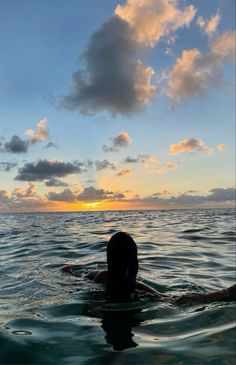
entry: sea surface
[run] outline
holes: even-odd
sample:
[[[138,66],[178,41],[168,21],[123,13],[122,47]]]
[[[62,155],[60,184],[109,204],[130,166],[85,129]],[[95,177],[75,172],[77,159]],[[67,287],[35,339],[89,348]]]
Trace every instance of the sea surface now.
[[[191,292],[205,292],[219,289],[232,285],[235,281],[235,209],[201,209],[197,210],[83,212],[63,213],[0,214],[0,364],[114,365],[178,365],[236,365],[235,302],[229,302],[192,305],[177,307],[167,300],[163,302],[151,300],[141,312],[114,314],[104,314],[99,310],[104,300],[104,291],[102,285],[96,284],[85,278],[85,274],[92,270],[106,268],[106,245],[111,235],[120,230],[129,232],[137,243],[139,262],[139,278],[159,291],[170,296],[185,294]],[[62,272],[61,267],[70,264],[76,268],[77,278]]]

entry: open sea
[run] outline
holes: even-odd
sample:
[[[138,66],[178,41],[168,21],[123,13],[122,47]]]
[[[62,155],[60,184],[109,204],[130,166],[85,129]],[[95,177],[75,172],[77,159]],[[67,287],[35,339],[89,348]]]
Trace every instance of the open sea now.
[[[163,365],[236,365],[235,302],[226,302],[177,307],[167,301],[159,303],[150,299],[150,303],[141,312],[116,315],[105,315],[98,309],[104,300],[103,287],[84,278],[89,271],[106,268],[106,245],[111,235],[120,230],[130,233],[138,245],[139,269],[139,278],[159,291],[171,295],[179,295],[191,292],[205,292],[219,289],[235,284],[235,209],[200,209],[195,210],[138,211],[119,211],[97,212],[0,214],[0,364],[13,364],[100,365]],[[76,266],[77,278],[61,272],[61,268],[68,264]]]

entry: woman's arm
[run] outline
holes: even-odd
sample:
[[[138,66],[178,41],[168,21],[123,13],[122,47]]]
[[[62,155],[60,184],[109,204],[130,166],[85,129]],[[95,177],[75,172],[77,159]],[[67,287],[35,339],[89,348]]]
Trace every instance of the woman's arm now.
[[[174,303],[178,305],[196,303],[207,303],[223,301],[229,301],[236,300],[236,284],[234,284],[234,285],[228,288],[221,290],[205,294],[197,293],[190,294],[188,295],[184,295],[174,300]]]

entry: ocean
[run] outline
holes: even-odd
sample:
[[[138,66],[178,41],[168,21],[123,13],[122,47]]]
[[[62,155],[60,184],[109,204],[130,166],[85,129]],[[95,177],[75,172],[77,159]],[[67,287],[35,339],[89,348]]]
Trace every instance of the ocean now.
[[[206,292],[223,288],[235,283],[235,209],[197,209],[196,210],[126,211],[0,214],[0,364],[4,364],[110,365],[178,365],[236,365],[235,302],[225,302],[184,306],[179,307],[167,302],[151,301],[142,311],[128,314],[106,315],[98,309],[104,300],[104,291],[102,285],[93,283],[84,277],[91,270],[106,269],[106,243],[116,231],[125,231],[131,234],[138,246],[139,268],[138,278],[161,292],[172,296],[195,292]],[[77,278],[62,272],[61,267],[70,264],[76,268]]]

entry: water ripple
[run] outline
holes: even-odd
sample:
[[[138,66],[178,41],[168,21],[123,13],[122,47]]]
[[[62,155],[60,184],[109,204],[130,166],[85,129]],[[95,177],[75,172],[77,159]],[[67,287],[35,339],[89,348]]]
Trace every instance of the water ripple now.
[[[104,268],[106,264],[106,244],[111,235],[120,230],[130,232],[137,243],[139,259],[139,279],[168,295],[178,295],[193,291],[201,292],[218,289],[232,284],[235,279],[235,232],[234,209],[207,210],[201,209],[194,211],[187,210],[153,211],[98,212],[23,214],[0,214],[0,273],[1,277],[0,298],[0,359],[5,364],[15,364],[16,358],[18,364],[60,364],[64,365],[117,364],[127,364],[134,363],[134,355],[138,365],[155,364],[174,365],[172,364],[215,365],[231,364],[235,354],[234,318],[235,304],[224,303],[178,308],[168,303],[151,302],[143,311],[132,316],[110,321],[100,312],[99,307],[105,299],[103,287],[85,279],[84,275],[91,270]],[[73,264],[76,271],[77,278],[62,274],[61,267],[67,264]],[[126,344],[126,351],[113,351]]]

